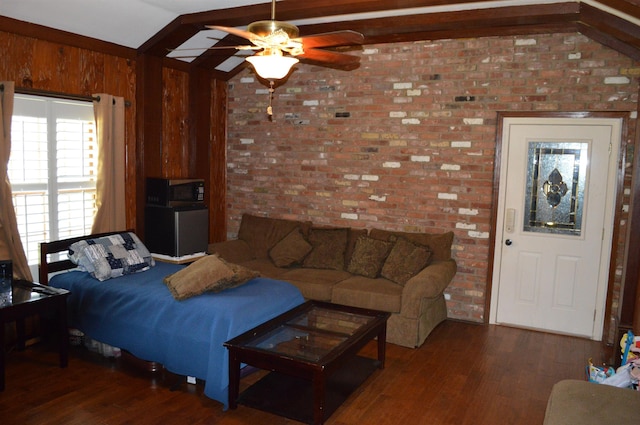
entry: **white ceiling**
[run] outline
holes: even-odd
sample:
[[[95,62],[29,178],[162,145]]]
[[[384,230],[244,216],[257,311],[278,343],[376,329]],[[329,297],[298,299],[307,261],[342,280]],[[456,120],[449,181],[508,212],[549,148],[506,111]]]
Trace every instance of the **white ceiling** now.
[[[127,47],[137,48],[177,17],[184,14],[262,3],[266,1],[246,0],[0,0],[0,15],[110,42]]]

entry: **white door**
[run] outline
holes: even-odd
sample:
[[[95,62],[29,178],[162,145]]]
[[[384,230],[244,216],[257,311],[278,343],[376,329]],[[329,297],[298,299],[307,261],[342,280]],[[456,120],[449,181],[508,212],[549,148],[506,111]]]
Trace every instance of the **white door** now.
[[[614,217],[617,165],[622,123],[620,119],[602,118],[537,118],[505,117],[503,123],[501,166],[492,297],[492,322],[601,339]]]

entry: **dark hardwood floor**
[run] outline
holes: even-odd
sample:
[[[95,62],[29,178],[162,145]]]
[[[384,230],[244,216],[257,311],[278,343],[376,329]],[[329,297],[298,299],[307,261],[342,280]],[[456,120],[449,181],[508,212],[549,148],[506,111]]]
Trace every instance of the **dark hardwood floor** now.
[[[332,425],[371,424],[381,425],[394,424],[465,425],[542,424],[548,396],[554,383],[567,378],[584,379],[584,368],[590,356],[599,363],[612,361],[611,349],[589,340],[505,327],[447,321],[437,327],[420,349],[410,349],[388,344],[386,369],[375,372],[325,423]],[[68,369],[59,369],[57,353],[45,344],[39,344],[20,352],[12,351],[7,354],[6,389],[0,395],[0,424],[76,424],[80,425],[115,424],[220,424],[224,425],[257,424],[297,424],[297,422],[241,406],[237,410],[223,411],[222,405],[204,396],[201,384],[187,384],[185,379],[168,373],[158,373],[154,376],[120,360],[110,360],[81,348],[72,347]],[[261,376],[260,372],[244,378],[241,390]],[[363,354],[375,357],[375,342],[364,347]]]

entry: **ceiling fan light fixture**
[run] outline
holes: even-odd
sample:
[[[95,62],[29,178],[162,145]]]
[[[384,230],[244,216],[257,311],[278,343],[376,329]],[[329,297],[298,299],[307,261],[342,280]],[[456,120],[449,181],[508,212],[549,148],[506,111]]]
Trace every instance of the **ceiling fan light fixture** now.
[[[297,58],[289,56],[283,56],[279,50],[275,49],[267,50],[245,59],[252,64],[257,74],[264,79],[271,81],[285,78],[289,73],[294,65],[300,61]]]
[[[273,20],[264,20],[251,23],[247,28],[248,31],[260,37],[267,37],[279,31],[281,31],[287,34],[289,38],[297,38],[299,34],[299,30],[298,27],[287,22],[278,21],[271,19]]]

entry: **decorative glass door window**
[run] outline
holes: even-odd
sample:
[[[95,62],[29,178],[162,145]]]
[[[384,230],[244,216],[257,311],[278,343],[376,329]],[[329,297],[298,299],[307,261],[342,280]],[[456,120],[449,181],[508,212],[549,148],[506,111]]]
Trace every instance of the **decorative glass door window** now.
[[[541,142],[529,142],[528,149],[526,194],[525,195],[525,213],[523,231],[530,232],[549,233],[580,236],[583,225],[582,221],[588,160],[589,156],[589,142],[571,143]]]

